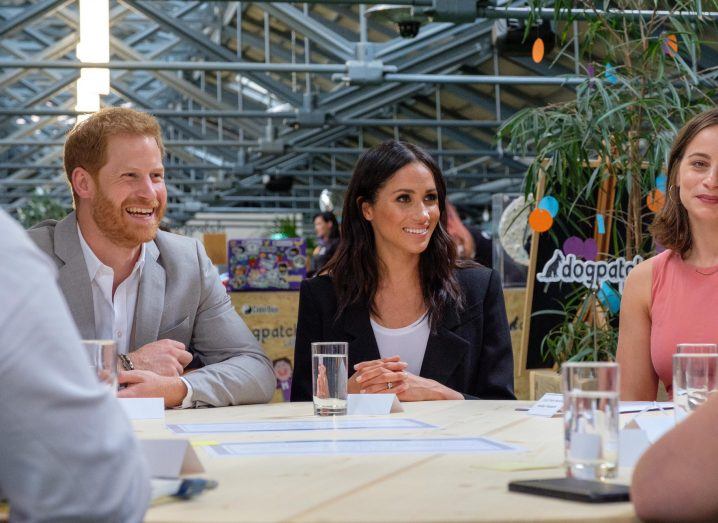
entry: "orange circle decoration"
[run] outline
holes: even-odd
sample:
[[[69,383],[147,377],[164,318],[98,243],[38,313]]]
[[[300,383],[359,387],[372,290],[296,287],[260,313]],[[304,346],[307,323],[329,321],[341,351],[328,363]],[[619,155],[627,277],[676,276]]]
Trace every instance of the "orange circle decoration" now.
[[[545,51],[545,47],[542,38],[538,37],[534,41],[532,49],[532,58],[535,63],[539,63],[543,60]]]
[[[654,213],[660,211],[664,207],[665,203],[665,194],[661,191],[657,189],[653,189],[648,195],[646,199],[648,208]]]
[[[550,213],[546,210],[538,208],[536,208],[529,214],[529,225],[531,228],[533,230],[540,233],[548,230],[552,227],[553,223],[553,219]]]

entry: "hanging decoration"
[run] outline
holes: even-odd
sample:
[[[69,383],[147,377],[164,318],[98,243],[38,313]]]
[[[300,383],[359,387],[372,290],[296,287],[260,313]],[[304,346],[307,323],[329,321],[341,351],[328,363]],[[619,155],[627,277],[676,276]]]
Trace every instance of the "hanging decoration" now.
[[[544,232],[548,230],[552,227],[553,223],[553,218],[550,213],[546,210],[539,208],[535,208],[529,216],[529,224],[532,230],[540,233]]]
[[[606,63],[605,70],[605,77],[608,82],[613,85],[615,85],[619,82],[615,74],[615,69],[610,63]]]
[[[601,214],[597,214],[596,217],[596,225],[598,234],[602,235],[605,234],[605,220],[603,215]]]
[[[567,256],[573,254],[578,258],[582,258],[586,260],[595,260],[598,254],[598,247],[595,239],[591,238],[584,240],[576,236],[571,236],[564,241],[563,246],[563,253],[567,255]]]
[[[545,51],[545,47],[543,39],[541,37],[537,37],[534,41],[532,48],[532,58],[534,62],[538,64],[543,60]]]
[[[559,209],[559,205],[558,201],[555,197],[551,196],[545,196],[539,201],[538,208],[545,210],[549,212],[552,218],[555,218],[557,214]]]
[[[678,52],[678,42],[677,38],[675,34],[669,34],[663,33],[661,36],[661,46],[663,51],[666,56],[674,57]]]
[[[648,208],[655,213],[659,212],[665,204],[665,193],[657,189],[652,189],[654,190],[650,191],[646,199]]]

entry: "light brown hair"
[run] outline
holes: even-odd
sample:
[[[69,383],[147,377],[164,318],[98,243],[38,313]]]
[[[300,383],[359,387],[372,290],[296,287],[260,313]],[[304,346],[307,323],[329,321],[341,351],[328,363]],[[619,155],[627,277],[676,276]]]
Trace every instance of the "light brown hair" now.
[[[691,249],[692,245],[689,217],[687,211],[680,200],[680,191],[677,182],[679,167],[688,146],[695,137],[704,129],[718,125],[718,109],[711,109],[695,116],[681,128],[673,142],[668,161],[668,175],[665,204],[656,217],[650,228],[655,240],[663,246],[677,252],[683,257]]]
[[[120,135],[139,136],[148,136],[154,138],[160,150],[161,156],[164,156],[164,147],[162,139],[160,126],[156,118],[148,114],[128,108],[114,107],[102,109],[83,121],[77,123],[68,134],[64,147],[63,155],[65,172],[73,194],[73,203],[76,207],[78,198],[72,186],[71,173],[78,167],[85,168],[96,180],[101,167],[107,163],[106,155],[109,138]]]

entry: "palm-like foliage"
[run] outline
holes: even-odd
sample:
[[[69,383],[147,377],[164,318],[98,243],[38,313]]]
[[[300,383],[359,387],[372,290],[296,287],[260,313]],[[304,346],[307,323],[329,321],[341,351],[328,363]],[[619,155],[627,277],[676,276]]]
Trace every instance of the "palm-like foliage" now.
[[[608,178],[615,186],[613,205],[605,212],[615,225],[610,232],[609,246],[603,257],[650,255],[653,245],[646,233],[646,225],[652,218],[643,203],[659,175],[664,174],[667,156],[676,131],[692,115],[711,106],[715,90],[714,71],[699,69],[699,51],[710,25],[702,20],[689,21],[680,15],[680,11],[694,11],[699,7],[696,1],[649,2],[633,0],[604,1],[603,5],[587,0],[558,0],[551,2],[564,46],[559,53],[567,53],[573,19],[566,9],[572,6],[592,10],[611,8],[619,16],[602,16],[580,24],[581,66],[588,79],[577,88],[574,100],[538,108],[526,108],[515,115],[500,129],[499,138],[508,139],[507,149],[515,154],[533,157],[525,178],[525,193],[535,192],[542,168],[546,175],[546,192],[559,200],[562,210],[561,222],[565,235],[582,234],[587,224],[593,227],[599,190]],[[607,321],[594,322],[595,293],[585,288],[581,299],[573,300],[564,312],[566,318],[560,329],[554,329],[542,346],[559,362],[580,355],[584,359],[608,359],[616,351],[606,351],[607,340],[615,340],[615,333],[606,332]],[[653,9],[653,15],[642,18],[620,16],[620,11]],[[532,11],[550,4],[543,0],[532,0]],[[700,6],[705,10],[717,8],[718,1],[713,0]],[[657,10],[668,10],[671,16],[658,15]]]

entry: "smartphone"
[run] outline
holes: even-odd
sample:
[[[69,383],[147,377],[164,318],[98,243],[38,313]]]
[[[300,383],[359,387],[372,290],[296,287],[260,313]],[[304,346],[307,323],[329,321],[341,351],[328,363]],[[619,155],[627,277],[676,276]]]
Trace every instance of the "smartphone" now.
[[[630,501],[630,490],[628,486],[573,478],[556,478],[535,480],[513,481],[509,483],[509,491],[546,496],[569,500],[594,503],[617,502]]]

